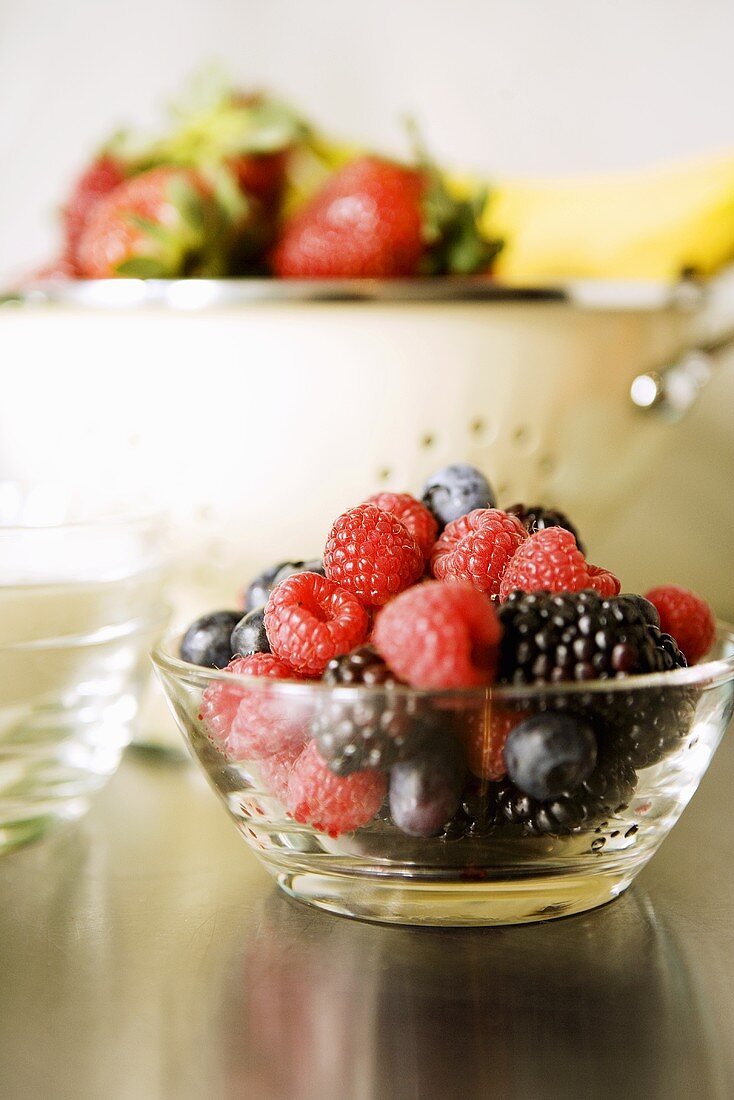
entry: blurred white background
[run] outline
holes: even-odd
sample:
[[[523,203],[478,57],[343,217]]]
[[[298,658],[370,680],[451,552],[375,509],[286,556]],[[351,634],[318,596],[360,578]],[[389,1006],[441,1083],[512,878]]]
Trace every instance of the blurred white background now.
[[[628,167],[734,145],[734,68],[731,63],[734,11],[730,0],[512,0],[358,0],[127,0],[124,5],[105,0],[0,0],[0,280],[46,257],[53,241],[54,209],[89,151],[120,123],[144,121],[204,61],[219,58],[244,85],[266,86],[281,92],[328,129],[396,150],[403,148],[399,117],[407,110],[419,114],[437,158],[500,173],[558,172]]]

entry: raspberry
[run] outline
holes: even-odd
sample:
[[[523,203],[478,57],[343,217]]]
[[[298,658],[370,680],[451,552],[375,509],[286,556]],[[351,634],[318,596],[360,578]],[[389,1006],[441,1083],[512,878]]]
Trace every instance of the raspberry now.
[[[528,536],[521,522],[517,518],[497,509],[476,509],[448,524],[434,548],[431,564],[434,576],[440,580],[452,578],[466,581],[480,591],[492,596],[498,593],[503,575],[512,557]]]
[[[345,777],[338,777],[330,770],[319,753],[316,743],[312,741],[305,747],[293,766],[289,779],[286,805],[288,811],[296,821],[308,825],[333,837],[345,832],[350,832],[368,824],[377,814],[383,802],[387,787],[387,780],[383,773],[375,771],[359,771]]]
[[[689,665],[695,664],[708,652],[713,643],[715,635],[715,620],[711,609],[706,601],[691,591],[677,585],[664,585],[653,588],[646,593],[646,599],[652,603],[659,613],[661,630],[673,637],[684,654]]]
[[[381,611],[376,620],[373,636],[375,646],[398,677],[414,687],[429,689],[458,688],[486,684],[493,679],[501,630],[493,606],[482,594],[464,584],[428,581],[400,595]]]
[[[243,603],[246,613],[264,607],[273,588],[282,580],[289,576],[299,572],[308,572],[317,573],[324,576],[323,562],[319,559],[313,559],[309,561],[299,560],[279,563],[261,572],[249,585],[244,592]]]
[[[620,592],[621,588],[621,584],[618,578],[612,573],[604,568],[587,563],[588,572],[590,581],[590,586],[604,598],[611,598],[617,596]]]
[[[332,658],[353,648],[364,640],[369,630],[369,618],[366,611],[352,593],[325,578],[313,573],[297,573],[283,580],[273,589],[265,609],[265,625],[272,651],[296,671],[307,676],[319,676]]]
[[[465,730],[461,733],[461,739],[464,744],[468,768],[477,777],[486,780],[499,780],[506,774],[503,752],[506,740],[510,732],[525,716],[523,712],[518,713],[500,709],[489,703],[485,710],[468,712]]]
[[[555,592],[574,592],[592,588],[605,597],[613,596],[619,593],[621,586],[616,576],[598,567],[589,565],[578,548],[573,534],[561,527],[550,527],[536,532],[518,549],[503,576],[499,591],[500,599],[505,601],[513,590],[519,590],[528,592],[544,590]]]
[[[539,530],[554,526],[562,527],[571,532],[575,538],[578,547],[584,555],[585,550],[574,525],[566,514],[560,510],[547,508],[542,505],[526,505],[518,503],[507,508],[506,511],[517,516],[530,535]]]
[[[286,715],[283,704],[262,689],[254,688],[250,691],[236,681],[231,684],[218,681],[209,686],[203,693],[199,717],[206,727],[207,734],[212,743],[230,759],[259,758],[281,750],[286,746],[303,743],[303,734],[293,729],[296,718],[292,710]],[[224,671],[240,676],[265,677],[276,679],[292,679],[294,674],[286,664],[269,654],[257,654],[233,659]]]
[[[287,749],[279,753],[263,758],[259,763],[259,770],[262,783],[265,789],[278,799],[281,803],[286,804],[288,787],[293,766],[300,755],[300,750]]]
[[[438,534],[438,523],[427,507],[410,494],[383,492],[369,497],[365,503],[374,505],[392,515],[400,521],[414,538],[426,562],[430,560],[431,553]]]
[[[328,536],[324,557],[326,576],[332,581],[353,593],[367,606],[380,606],[419,579],[424,570],[423,556],[414,538],[400,520],[373,504],[363,504],[344,513],[335,521]]]

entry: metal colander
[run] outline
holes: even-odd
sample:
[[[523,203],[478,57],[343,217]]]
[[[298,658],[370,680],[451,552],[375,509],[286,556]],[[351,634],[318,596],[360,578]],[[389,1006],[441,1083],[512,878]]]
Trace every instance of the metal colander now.
[[[178,528],[186,607],[225,604],[253,571],[274,560],[317,556],[334,515],[381,487],[417,491],[429,472],[450,461],[470,461],[488,472],[503,504],[533,499],[569,509],[587,534],[634,483],[676,426],[651,410],[683,411],[705,379],[711,357],[680,357],[700,340],[706,316],[699,291],[650,285],[581,285],[560,288],[510,289],[483,280],[436,280],[383,283],[305,283],[251,280],[153,282],[129,280],[41,285],[10,301],[0,317],[5,362],[13,367],[0,409],[0,476],[30,483],[58,479],[95,498],[120,497],[170,512]]]

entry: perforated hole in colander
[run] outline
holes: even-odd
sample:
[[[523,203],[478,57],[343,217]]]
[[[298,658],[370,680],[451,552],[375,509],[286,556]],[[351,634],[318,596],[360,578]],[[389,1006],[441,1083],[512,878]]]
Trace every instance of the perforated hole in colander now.
[[[541,477],[548,478],[554,474],[557,468],[557,459],[553,454],[547,453],[541,456],[538,461],[538,471]]]
[[[538,441],[530,425],[522,423],[515,426],[511,433],[511,441],[514,447],[521,452],[526,454],[532,452],[538,445]]]

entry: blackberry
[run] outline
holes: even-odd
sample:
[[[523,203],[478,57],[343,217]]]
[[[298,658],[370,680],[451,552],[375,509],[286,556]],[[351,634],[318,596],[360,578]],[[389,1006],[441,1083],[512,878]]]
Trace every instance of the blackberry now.
[[[498,796],[501,784],[483,781],[471,775],[462,792],[461,806],[452,819],[446,824],[441,838],[448,841],[468,837],[488,837],[504,819],[500,815]]]
[[[400,682],[374,647],[370,645],[363,645],[349,653],[330,659],[322,676],[323,681],[332,686],[359,685],[373,687],[384,686],[391,687]]]
[[[530,534],[543,529],[557,526],[569,531],[574,535],[578,547],[582,554],[586,554],[585,548],[579,537],[577,529],[565,513],[559,510],[546,508],[541,505],[531,505],[515,504],[504,510],[516,516]]]
[[[641,613],[649,625],[660,628],[660,619],[659,614],[655,606],[648,600],[639,594],[633,593],[622,593],[616,598],[625,600],[632,603]]]
[[[596,704],[599,717],[605,721],[607,741],[635,768],[640,769],[657,764],[684,741],[691,728],[700,691],[691,685],[673,685],[632,689],[628,692],[615,692],[600,698]],[[648,632],[655,646],[651,667],[644,671],[665,672],[686,667],[686,659],[671,636],[660,631],[656,625],[648,625]]]
[[[664,652],[658,653],[658,639],[641,614],[631,602],[616,597],[604,599],[594,591],[589,590],[576,593],[514,592],[497,610],[504,632],[500,648],[498,678],[501,682],[515,684],[552,683],[614,678],[621,675],[655,671],[666,658]]]
[[[594,771],[571,794],[544,801],[537,800],[522,792],[507,778],[500,782],[497,797],[500,814],[508,823],[521,826],[524,833],[532,835],[568,835],[579,832],[606,816],[616,813],[625,807],[634,792],[637,782],[636,771],[626,758],[607,750],[598,760]]]
[[[604,599],[593,591],[574,593],[515,593],[497,610],[505,632],[500,646],[499,681],[514,684],[530,684],[622,678],[633,674],[663,672],[686,666],[684,658],[673,639],[646,620],[651,617],[636,597],[622,596]],[[599,743],[606,742],[634,769],[651,766],[672,751],[689,734],[698,692],[687,686],[636,687],[631,682],[629,691],[594,692],[552,696],[552,691],[540,701],[541,710],[570,710],[592,722]]]
[[[426,731],[419,718],[417,701],[409,696],[398,694],[391,698],[391,689],[400,683],[373,647],[366,644],[347,654],[331,659],[323,674],[322,681],[333,687],[371,687],[385,689],[378,693],[361,695],[356,692],[352,699],[345,692],[324,698],[313,721],[312,731],[320,752],[332,771],[343,776],[365,768],[383,769],[408,756]]]
[[[637,770],[659,763],[684,742],[692,727],[699,691],[689,686],[667,686],[658,688],[647,688],[632,692],[617,693],[604,710],[607,726],[607,742]]]

